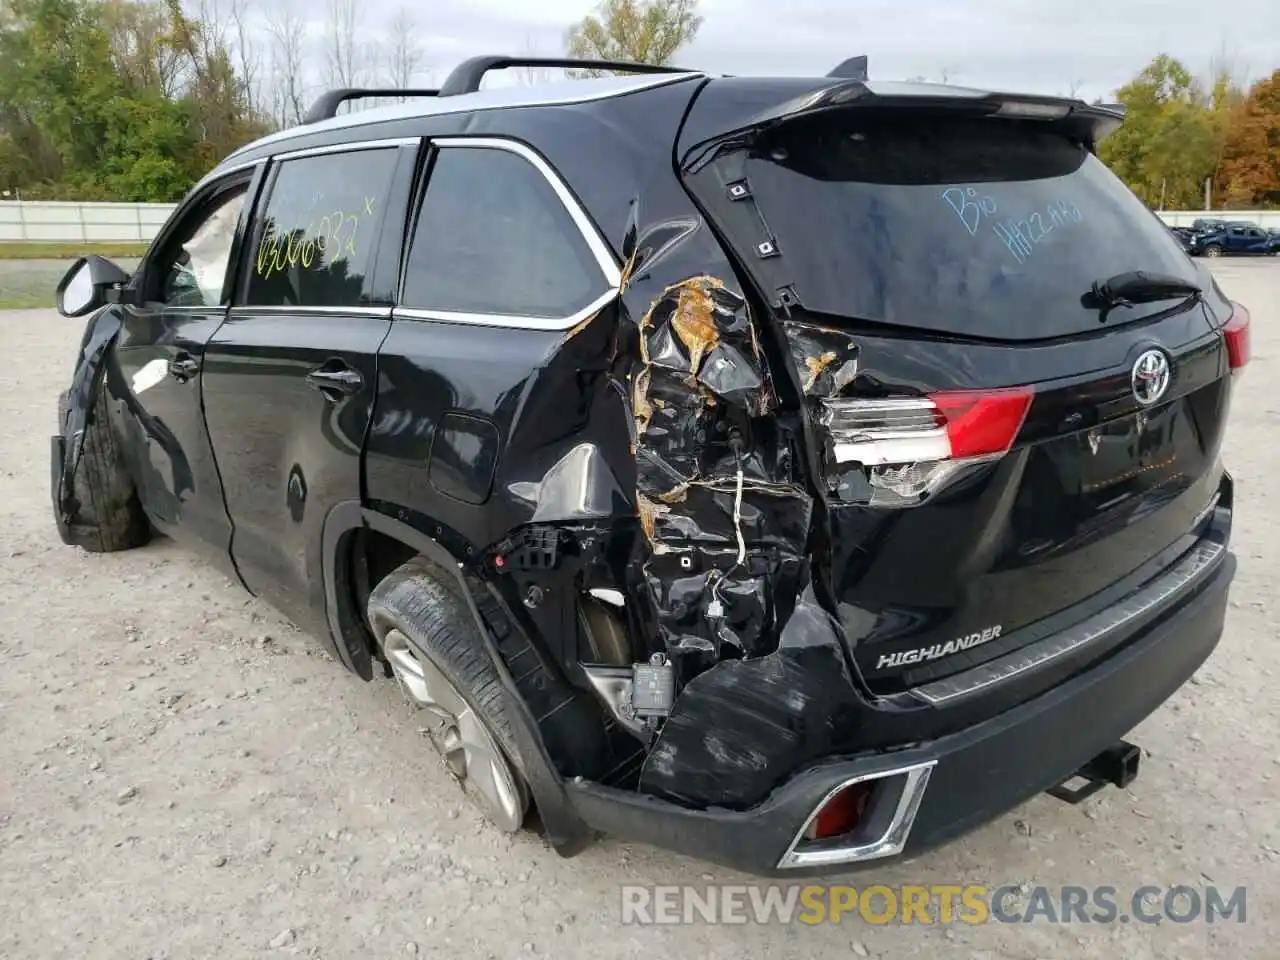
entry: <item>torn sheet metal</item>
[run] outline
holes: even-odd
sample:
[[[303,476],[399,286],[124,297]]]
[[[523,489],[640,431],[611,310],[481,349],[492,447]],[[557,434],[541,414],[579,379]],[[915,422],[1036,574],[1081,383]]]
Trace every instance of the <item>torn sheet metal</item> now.
[[[615,477],[598,446],[592,443],[582,443],[573,447],[544,474],[540,481],[522,481],[511,483],[508,488],[512,495],[536,506],[530,522],[545,523],[610,517],[626,510],[627,502]]]
[[[834,397],[843,392],[854,380],[857,374],[859,349],[853,336],[840,330],[789,321],[782,324],[795,368],[800,378],[802,390],[806,397]]]
[[[61,432],[54,440],[59,446],[61,469],[53,485],[54,508],[59,530],[63,537],[77,519],[80,506],[74,495],[74,478],[83,454],[88,419],[103,381],[103,361],[123,326],[118,310],[108,309],[98,313],[91,321],[75,368],[69,393],[69,408],[66,422],[59,425]]]
[[[765,656],[777,648],[779,628],[789,614],[811,521],[811,497],[794,479],[789,446],[773,415],[778,406],[759,332],[744,297],[718,277],[700,274],[662,288],[638,324],[639,361],[632,370],[630,397],[635,426],[638,513],[649,551],[640,563],[640,579],[653,608],[656,630],[681,679],[688,679],[722,660]]]
[[[821,607],[810,585],[804,591],[782,630],[776,650],[766,656],[722,663],[694,678],[680,695],[641,771],[641,791],[700,808],[716,806],[739,810],[755,803],[796,770],[831,753],[858,725],[849,670],[839,637],[839,624]]]

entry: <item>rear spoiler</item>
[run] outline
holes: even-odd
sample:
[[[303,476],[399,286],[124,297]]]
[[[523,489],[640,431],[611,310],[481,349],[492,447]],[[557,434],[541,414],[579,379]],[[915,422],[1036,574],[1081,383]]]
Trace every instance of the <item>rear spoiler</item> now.
[[[710,130],[695,121],[687,126],[688,137],[681,152],[687,157],[691,149],[754,132],[760,132],[778,124],[831,111],[853,109],[882,111],[920,110],[941,111],[1045,122],[1092,146],[1123,124],[1124,106],[1119,104],[1090,104],[1078,99],[1026,94],[1003,93],[963,87],[925,83],[875,81],[829,77],[820,86],[752,111],[715,111],[718,130]],[[714,99],[717,83],[733,81],[713,81],[699,96],[699,100]],[[752,93],[760,94],[758,85]]]

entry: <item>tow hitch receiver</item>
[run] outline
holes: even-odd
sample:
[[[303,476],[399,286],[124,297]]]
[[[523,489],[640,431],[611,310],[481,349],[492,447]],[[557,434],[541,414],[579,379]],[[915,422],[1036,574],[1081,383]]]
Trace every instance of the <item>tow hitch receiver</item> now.
[[[1070,777],[1047,791],[1053,797],[1074,805],[1083,801],[1108,785],[1124,788],[1136,778],[1139,768],[1140,748],[1123,740],[1098,754]],[[1074,788],[1068,786],[1072,781],[1083,778],[1084,784]]]

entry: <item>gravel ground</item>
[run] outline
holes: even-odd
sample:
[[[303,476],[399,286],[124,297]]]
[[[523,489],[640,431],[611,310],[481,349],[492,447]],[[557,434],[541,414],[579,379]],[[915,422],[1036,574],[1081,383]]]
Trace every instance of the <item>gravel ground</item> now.
[[[1280,264],[1229,260],[1215,267],[1229,294],[1253,306],[1255,357],[1232,412],[1228,456],[1239,483],[1235,546],[1241,561],[1225,638],[1205,668],[1130,737],[1151,751],[1129,791],[1107,790],[1077,808],[1043,797],[944,849],[873,875],[886,884],[1109,884],[1125,895],[1143,884],[1249,887],[1246,923],[873,926],[854,920],[832,926],[622,926],[620,885],[745,881],[738,875],[651,848],[605,840],[575,859],[561,860],[534,834],[498,837],[465,807],[389,681],[365,684],[346,675],[276,613],[166,541],[122,555],[92,556],[59,544],[50,515],[47,448],[57,392],[67,381],[80,326],[45,311],[0,311],[0,495],[7,517],[0,546],[0,957],[244,957],[270,954],[327,957],[798,957],[1147,958],[1273,955],[1280,931],[1277,672],[1280,662],[1274,584],[1280,571],[1280,501],[1264,499],[1280,465],[1280,404],[1270,390],[1280,368]]]

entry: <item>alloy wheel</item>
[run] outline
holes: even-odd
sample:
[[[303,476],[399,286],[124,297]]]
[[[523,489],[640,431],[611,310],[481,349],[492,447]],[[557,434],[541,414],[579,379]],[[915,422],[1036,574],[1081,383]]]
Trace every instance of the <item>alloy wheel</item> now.
[[[522,825],[528,801],[525,785],[502,751],[489,727],[446,675],[428,658],[418,652],[401,631],[392,628],[384,642],[384,652],[406,697],[429,717],[426,729],[430,740],[443,759],[447,770],[460,784],[468,796],[495,825],[506,832],[515,832]]]

